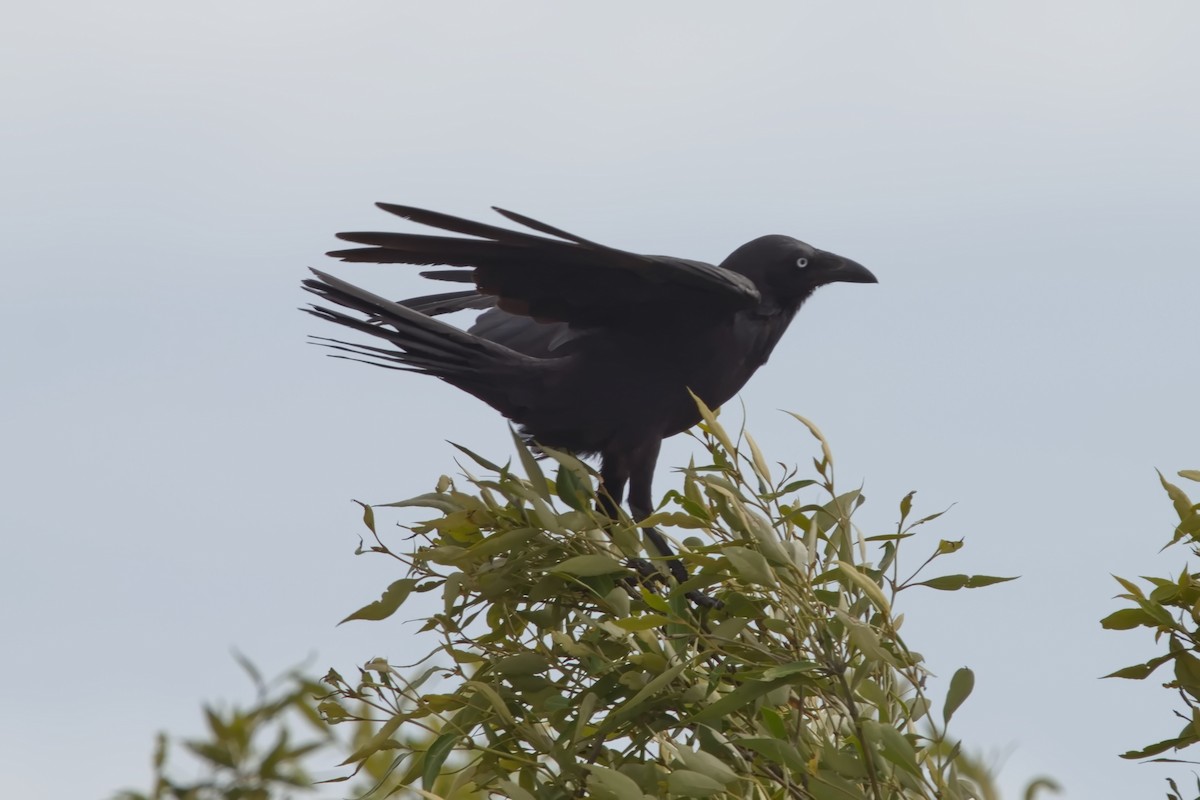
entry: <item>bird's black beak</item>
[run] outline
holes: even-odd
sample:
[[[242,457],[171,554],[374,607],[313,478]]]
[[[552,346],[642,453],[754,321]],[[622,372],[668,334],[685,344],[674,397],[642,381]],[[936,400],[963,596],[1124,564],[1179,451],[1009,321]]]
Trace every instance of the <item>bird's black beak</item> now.
[[[827,272],[829,282],[878,283],[878,279],[866,268],[853,260],[832,254],[829,254],[834,262],[831,268]]]

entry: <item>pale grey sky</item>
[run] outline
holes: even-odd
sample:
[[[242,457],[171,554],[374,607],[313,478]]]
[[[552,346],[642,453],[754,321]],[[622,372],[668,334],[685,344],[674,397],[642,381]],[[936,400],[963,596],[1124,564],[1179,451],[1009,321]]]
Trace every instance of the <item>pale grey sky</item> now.
[[[499,204],[618,247],[717,261],[750,237],[783,232],[861,261],[881,278],[878,287],[831,286],[812,298],[770,362],[742,394],[751,429],[773,458],[808,463],[809,439],[778,407],[813,418],[831,439],[844,486],[865,482],[867,532],[890,530],[899,498],[912,488],[925,512],[958,503],[929,536],[967,539],[948,571],[1023,574],[1022,581],[972,593],[908,596],[906,632],[943,683],[962,664],[976,669],[978,688],[954,721],[969,747],[1002,755],[1008,797],[1031,776],[1052,774],[1073,798],[1158,796],[1173,769],[1127,764],[1115,754],[1176,732],[1169,692],[1096,677],[1154,653],[1148,635],[1100,631],[1117,588],[1109,576],[1178,572],[1186,553],[1155,554],[1171,530],[1171,510],[1152,471],[1200,467],[1195,317],[1200,288],[1199,9],[1193,2],[815,3],[459,4],[288,2],[179,4],[138,2],[25,4],[7,12],[0,58],[3,390],[0,606],[5,633],[0,678],[10,690],[0,722],[0,766],[6,795],[25,798],[98,797],[146,781],[154,731],[197,732],[200,701],[249,694],[228,650],[237,646],[270,673],[317,651],[316,670],[409,651],[411,624],[333,625],[391,580],[390,564],[351,556],[360,524],[350,497],[383,503],[422,492],[455,462],[448,438],[502,459],[511,446],[503,420],[480,403],[436,381],[331,361],[303,342],[321,324],[298,313],[300,280],[342,230],[391,225],[370,203],[380,199],[480,217]],[[346,265],[334,271],[396,296],[427,291],[408,268]],[[682,437],[665,448],[656,488],[666,490],[691,447]]]

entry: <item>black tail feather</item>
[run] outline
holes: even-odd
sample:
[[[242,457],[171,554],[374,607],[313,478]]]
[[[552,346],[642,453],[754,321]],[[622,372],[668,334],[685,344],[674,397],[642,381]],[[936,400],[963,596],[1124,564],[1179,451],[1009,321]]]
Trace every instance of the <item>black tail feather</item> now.
[[[329,308],[317,305],[305,310],[319,317],[387,341],[397,348],[395,352],[380,348],[342,343],[352,347],[360,347],[360,354],[392,361],[417,365],[443,377],[446,370],[481,369],[491,364],[504,363],[512,364],[531,361],[528,357],[439,321],[414,309],[387,299],[323,272],[313,269],[316,278],[303,281],[305,289],[323,299],[368,316],[366,320]]]

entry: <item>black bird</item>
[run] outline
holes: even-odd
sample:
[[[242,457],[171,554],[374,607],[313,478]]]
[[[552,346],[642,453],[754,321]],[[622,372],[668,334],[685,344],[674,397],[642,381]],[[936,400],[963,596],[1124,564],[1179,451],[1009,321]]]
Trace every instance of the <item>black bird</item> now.
[[[712,409],[728,401],[767,359],[803,302],[820,286],[835,282],[875,283],[876,277],[860,264],[784,235],[762,236],[738,248],[718,266],[674,257],[636,254],[604,246],[516,213],[495,208],[504,217],[547,236],[539,236],[411,207],[380,203],[379,208],[405,219],[461,236],[374,232],[338,234],[338,238],[363,246],[328,253],[344,261],[458,267],[421,273],[433,279],[474,284],[474,288],[393,302],[316,269],[304,288],[326,300],[361,314],[363,318],[314,304],[308,313],[382,339],[392,346],[382,348],[330,339],[322,340],[382,367],[429,373],[481,399],[511,420],[534,442],[584,455],[600,455],[605,510],[614,518],[628,482],[630,515],[639,520],[653,512],[651,482],[662,439],[694,426],[701,419],[688,389]],[[433,318],[441,314],[470,309],[485,311],[466,332]],[[664,557],[674,555],[660,533],[649,527],[645,533]],[[688,577],[681,564],[672,559],[671,571],[680,582]]]

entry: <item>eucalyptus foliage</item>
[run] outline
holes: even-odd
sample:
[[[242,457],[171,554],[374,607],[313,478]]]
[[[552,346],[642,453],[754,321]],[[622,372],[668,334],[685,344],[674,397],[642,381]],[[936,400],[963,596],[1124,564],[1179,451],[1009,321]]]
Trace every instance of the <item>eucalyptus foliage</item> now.
[[[254,703],[226,708],[210,705],[204,706],[205,734],[174,743],[165,733],[159,733],[152,762],[154,776],[152,788],[146,792],[127,790],[114,795],[114,800],[280,800],[312,791],[313,779],[305,764],[345,750],[316,709],[315,698],[326,693],[319,683],[294,670],[272,681],[266,681],[251,662],[238,654],[237,659],[256,689]],[[172,743],[182,748],[200,768],[198,777],[180,778],[177,761],[171,761]],[[300,742],[297,729],[305,731]]]
[[[1117,596],[1128,604],[1101,620],[1102,627],[1113,630],[1148,628],[1154,632],[1155,641],[1165,644],[1165,652],[1146,661],[1125,667],[1105,676],[1138,680],[1149,678],[1159,667],[1170,664],[1174,675],[1163,685],[1178,695],[1183,710],[1174,713],[1184,722],[1179,733],[1164,740],[1124,753],[1122,758],[1133,759],[1149,758],[1154,761],[1181,761],[1161,754],[1188,748],[1200,742],[1200,627],[1200,575],[1187,566],[1176,576],[1142,578],[1146,588],[1128,579],[1114,576],[1125,591]],[[1183,545],[1190,547],[1193,555],[1200,555],[1200,504],[1193,502],[1181,487],[1166,480],[1160,473],[1159,478],[1179,519],[1166,546]],[[1178,473],[1180,477],[1200,483],[1200,470],[1185,470]],[[1173,781],[1169,797],[1177,798],[1182,795]]]
[[[972,671],[962,668],[949,679],[946,697],[932,698],[925,690],[929,669],[900,635],[901,617],[893,610],[898,593],[918,586],[942,591],[977,587],[1009,579],[984,576],[920,574],[932,561],[955,554],[962,542],[938,541],[912,575],[900,570],[899,552],[936,513],[913,520],[913,493],[902,498],[896,530],[869,536],[852,521],[864,498],[858,490],[836,488],[830,447],[812,422],[795,417],[819,443],[811,474],[768,461],[747,432],[732,437],[706,408],[698,434],[709,459],[681,470],[681,484],[649,519],[611,521],[596,511],[597,475],[570,455],[516,441],[520,466],[496,464],[466,449],[461,478],[441,477],[432,492],[408,500],[362,508],[370,535],[363,549],[395,558],[405,573],[346,620],[380,621],[402,611],[422,619],[419,654],[400,666],[375,658],[349,680],[332,670],[324,680],[335,689],[318,706],[328,723],[371,727],[345,763],[376,775],[375,794],[456,798],[500,796],[524,800],[587,797],[617,800],[652,798],[965,798],[994,796],[947,733],[947,723],[974,687]],[[639,528],[651,524],[672,535],[692,578],[680,586],[643,578],[629,560],[647,558]],[[376,510],[387,507],[430,509],[429,520],[388,531],[376,521]],[[687,593],[700,591],[715,602],[693,603]]]

